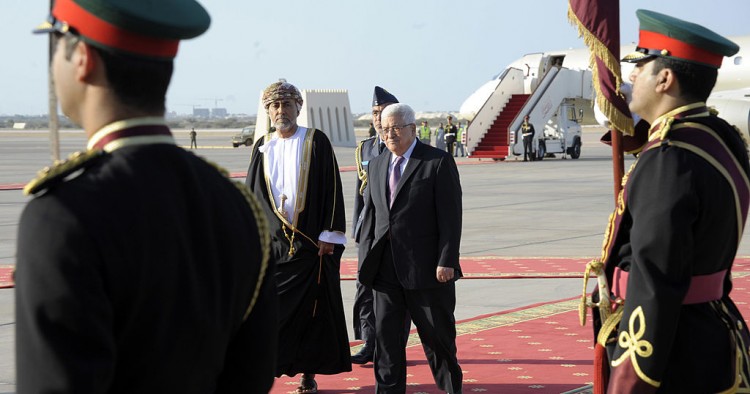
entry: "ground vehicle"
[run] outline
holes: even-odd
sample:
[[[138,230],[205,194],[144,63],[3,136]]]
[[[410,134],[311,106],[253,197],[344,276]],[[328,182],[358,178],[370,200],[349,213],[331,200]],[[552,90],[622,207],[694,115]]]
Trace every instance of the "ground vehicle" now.
[[[237,134],[232,137],[232,144],[235,148],[241,145],[250,146],[254,143],[254,135],[255,131],[253,126],[249,126],[243,128],[240,133]]]
[[[543,128],[543,134],[536,136],[537,144],[537,159],[540,160],[545,157],[553,157],[557,153],[562,153],[564,158],[567,154],[573,159],[579,159],[581,150],[581,135],[580,118],[582,118],[582,109],[578,115],[576,115],[575,106],[567,100],[559,107],[557,114],[556,112]]]

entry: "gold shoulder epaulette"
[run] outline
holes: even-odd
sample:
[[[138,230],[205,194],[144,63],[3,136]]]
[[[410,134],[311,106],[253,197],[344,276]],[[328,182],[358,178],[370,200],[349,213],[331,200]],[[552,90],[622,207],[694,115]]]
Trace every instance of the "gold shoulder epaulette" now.
[[[77,171],[86,169],[94,163],[106,153],[100,149],[81,152],[76,152],[72,154],[65,160],[56,162],[51,166],[44,168],[37,172],[37,177],[29,182],[24,188],[24,194],[27,195],[35,194],[65,180],[68,176]]]
[[[675,119],[674,117],[670,117],[663,120],[661,128],[659,129],[660,137],[662,141],[666,139],[670,130],[671,130],[672,124],[674,123]]]
[[[744,133],[735,125],[731,125],[732,127],[735,131],[740,137],[743,143],[746,150],[748,150],[748,148],[750,145],[748,142],[748,140]]]

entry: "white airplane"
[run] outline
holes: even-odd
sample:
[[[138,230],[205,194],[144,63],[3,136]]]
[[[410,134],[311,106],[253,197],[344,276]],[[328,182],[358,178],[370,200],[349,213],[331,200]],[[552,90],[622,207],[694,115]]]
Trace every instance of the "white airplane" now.
[[[594,91],[591,85],[588,48],[575,49],[528,54],[508,65],[503,71],[481,86],[464,101],[460,109],[461,117],[473,120],[469,132],[467,147],[479,157],[492,157],[503,159],[512,155],[519,155],[519,142],[513,131],[517,130],[524,115],[529,115],[534,123],[545,125],[545,132],[539,136],[547,142],[546,152],[569,154],[576,159],[581,146],[576,146],[576,137],[580,132],[566,132],[566,128],[583,120],[581,114],[590,111]],[[716,108],[724,119],[738,127],[747,137],[750,133],[750,35],[728,37],[740,46],[740,51],[732,57],[725,57],[719,72],[717,82],[707,104]],[[484,156],[481,152],[482,139],[492,138],[499,128],[490,122],[499,117],[504,106],[512,105],[514,96],[523,96],[516,101],[526,101],[524,107],[507,116],[513,119],[502,125],[503,129],[508,128],[507,135],[501,138],[508,140],[508,149],[501,152],[495,148],[497,154]],[[634,64],[621,63],[623,81],[627,83]],[[636,45],[621,46],[621,55],[633,52]],[[596,120],[601,124],[607,120],[597,115]],[[511,79],[523,80],[511,83]]]

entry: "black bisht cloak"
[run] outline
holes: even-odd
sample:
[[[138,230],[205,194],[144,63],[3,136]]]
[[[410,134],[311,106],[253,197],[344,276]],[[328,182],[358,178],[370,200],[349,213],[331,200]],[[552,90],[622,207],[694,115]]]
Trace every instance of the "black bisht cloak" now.
[[[258,150],[265,142],[265,138],[259,139],[253,147],[246,183],[260,201],[268,218],[271,235],[271,260],[276,266],[276,281],[278,288],[280,325],[278,358],[276,376],[304,373],[334,374],[351,370],[350,352],[340,284],[340,260],[344,250],[344,245],[335,245],[333,255],[318,257],[317,238],[323,230],[346,232],[345,211],[341,182],[337,162],[330,142],[322,131],[313,130],[306,196],[304,210],[298,214],[293,244],[294,248],[290,256],[290,239],[292,233],[289,223],[285,224],[275,212],[270,198],[264,165],[264,154]],[[305,165],[304,154],[300,164]],[[303,182],[301,174],[299,182]]]

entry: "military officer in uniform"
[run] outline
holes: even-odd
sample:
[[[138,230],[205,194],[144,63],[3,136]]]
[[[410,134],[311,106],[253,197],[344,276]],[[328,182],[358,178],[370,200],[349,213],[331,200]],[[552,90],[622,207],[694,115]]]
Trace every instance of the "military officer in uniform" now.
[[[533,145],[533,141],[535,133],[534,125],[529,122],[529,115],[525,115],[521,128],[522,135],[523,141],[524,153],[524,157],[523,161],[531,160],[532,162],[535,158],[534,156]]]
[[[197,133],[193,127],[189,133],[190,140],[191,146],[190,144],[191,149],[197,149]]]
[[[447,116],[447,123],[445,127],[445,132],[444,136],[447,147],[447,151],[450,155],[454,155],[455,145],[458,130],[455,124],[452,123],[452,116]]]
[[[636,51],[622,60],[636,64],[630,78],[634,88],[629,109],[650,124],[649,138],[624,180],[617,208],[610,218],[601,258],[588,264],[587,274],[596,273],[599,277],[598,306],[595,315],[597,365],[602,366],[595,379],[595,391],[614,393],[708,393],[748,391],[748,333],[743,319],[729,295],[732,288],[731,269],[744,228],[750,203],[750,190],[747,148],[739,132],[706,106],[724,56],[732,56],[740,50],[735,43],[702,26],[652,11],[637,10],[641,35]]]
[[[380,138],[381,124],[381,112],[389,105],[400,102],[395,96],[383,88],[376,86],[373,93],[372,108],[373,124],[378,132],[376,136],[361,141],[355,151],[355,160],[357,167],[357,177],[355,191],[354,215],[352,235],[358,246],[358,261],[360,265],[364,257],[371,247],[372,239],[362,235],[361,228],[371,226],[371,218],[367,216],[367,212],[363,209],[366,203],[363,199],[364,193],[368,180],[368,167],[370,160],[379,155],[385,148],[385,142]],[[364,344],[358,353],[352,356],[352,363],[359,364],[364,364],[372,361],[375,344],[375,318],[373,308],[373,295],[371,289],[363,285],[357,279],[355,298],[353,309],[353,326],[356,339],[364,340]]]
[[[244,186],[227,178],[227,172],[179,147],[164,120],[165,97],[180,39],[196,37],[209,28],[210,16],[195,0],[164,0],[157,2],[117,2],[101,0],[56,0],[48,21],[36,30],[51,33],[56,43],[51,68],[62,111],[87,134],[88,150],[44,171],[24,188],[33,197],[22,213],[18,232],[16,286],[16,338],[17,388],[19,393],[66,392],[151,393],[266,393],[272,387],[276,355],[278,307],[272,266],[268,264],[269,242],[268,226],[257,201]]]

